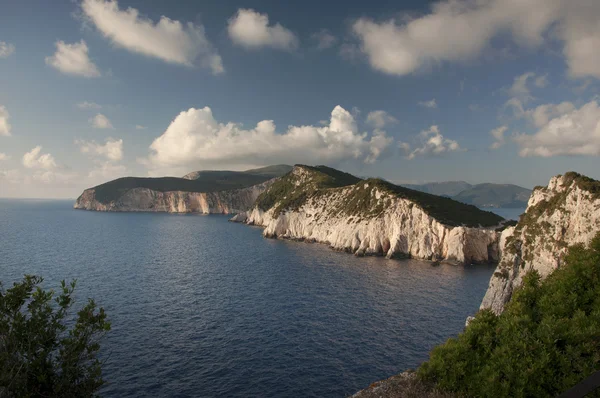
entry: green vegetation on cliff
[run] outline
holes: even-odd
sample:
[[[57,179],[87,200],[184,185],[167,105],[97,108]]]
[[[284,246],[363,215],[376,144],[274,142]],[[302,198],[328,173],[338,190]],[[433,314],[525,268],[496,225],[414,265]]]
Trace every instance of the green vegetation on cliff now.
[[[600,369],[600,233],[591,242],[588,249],[580,245],[571,246],[562,266],[542,281],[536,271],[526,274],[522,287],[518,288],[502,314],[496,317],[490,310],[480,311],[461,335],[432,350],[429,361],[420,366],[418,374],[422,381],[433,383],[439,388],[462,396],[527,397],[554,397],[580,382],[589,375]]]
[[[298,177],[293,173],[288,173],[280,179],[275,182],[264,192],[257,199],[256,204],[261,210],[266,211],[275,206],[274,215],[277,217],[283,209],[296,209],[301,205],[309,198],[314,195],[320,190],[324,189],[341,187],[354,184],[362,180],[350,174],[325,166],[315,166],[297,165],[297,167],[304,169],[308,175],[306,181],[300,181]]]
[[[486,226],[496,226],[504,219],[493,213],[481,210],[474,206],[461,203],[448,198],[430,194],[395,185],[380,179],[374,179],[362,180],[350,174],[331,168],[323,166],[314,167],[299,165],[298,167],[304,170],[304,174],[289,173],[276,182],[266,191],[259,196],[256,203],[259,208],[264,211],[274,208],[275,218],[284,210],[296,210],[310,198],[328,194],[334,194],[338,190],[344,189],[344,195],[340,200],[342,204],[335,209],[327,209],[347,216],[375,217],[381,214],[391,203],[391,198],[395,197],[410,200],[440,222],[447,225]],[[376,198],[375,190],[390,194],[389,198]]]
[[[187,192],[216,192],[244,188],[262,183],[272,178],[280,176],[290,171],[292,166],[282,165],[275,165],[244,171],[199,171],[190,173],[182,178],[173,177],[151,178],[130,177],[120,178],[94,187],[96,200],[102,203],[107,204],[118,199],[128,191],[135,188],[145,188],[160,192],[180,191]]]

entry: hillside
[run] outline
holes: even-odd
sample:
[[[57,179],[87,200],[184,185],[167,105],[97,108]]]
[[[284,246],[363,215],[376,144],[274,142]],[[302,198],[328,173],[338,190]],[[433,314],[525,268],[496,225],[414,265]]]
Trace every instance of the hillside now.
[[[182,177],[189,180],[225,178],[229,178],[234,177],[242,179],[245,174],[261,176],[269,178],[273,178],[281,176],[292,170],[292,166],[281,164],[283,165],[277,165],[267,166],[262,168],[252,169],[244,171],[196,171],[189,173]]]
[[[461,192],[453,197],[453,199],[464,203],[472,204],[479,207],[524,208],[527,206],[527,202],[531,194],[531,190],[512,184],[500,184],[485,183],[475,185]]]
[[[472,185],[464,181],[448,181],[444,182],[434,182],[422,184],[400,184],[407,188],[415,190],[440,196],[452,197],[459,194],[460,192],[464,191],[473,187]]]
[[[249,209],[254,203],[259,194],[263,192],[273,181],[274,176],[278,176],[290,169],[288,165],[276,165],[263,168],[244,171],[200,171],[191,173],[182,178],[173,177],[151,178],[127,177],[114,180],[85,190],[75,203],[74,208],[79,209],[102,211],[133,211],[211,213],[235,213]]]
[[[463,181],[451,181],[449,182],[438,182],[422,184],[403,184],[403,186],[411,189],[442,196],[446,196],[463,203],[474,205],[478,207],[499,208],[525,208],[532,190],[511,184],[501,184],[485,183],[473,185],[467,183]]]
[[[349,174],[323,166],[316,167],[297,165],[292,171],[276,181],[258,197],[255,205],[250,211],[236,215],[232,220],[265,227],[263,234],[268,237],[309,240],[325,243],[335,249],[347,251],[359,255],[383,255],[389,257],[410,257],[465,264],[498,261],[497,243],[503,219],[495,214],[449,199],[401,187],[379,179],[362,180]]]

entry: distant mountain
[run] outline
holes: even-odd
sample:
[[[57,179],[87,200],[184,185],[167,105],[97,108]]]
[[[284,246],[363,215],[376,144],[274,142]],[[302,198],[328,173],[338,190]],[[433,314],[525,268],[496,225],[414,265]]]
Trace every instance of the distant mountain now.
[[[271,178],[279,177],[291,171],[293,167],[288,165],[281,164],[277,165],[267,166],[262,168],[252,169],[244,171],[214,171],[210,170],[206,171],[196,171],[189,173],[181,178],[191,180],[205,179],[209,180],[223,178],[228,178],[233,176],[240,177],[241,175],[248,174],[261,176]]]
[[[475,185],[469,189],[463,191],[453,197],[455,200],[481,207],[526,208],[527,204],[532,191],[528,189],[512,184],[500,184],[484,183]]]
[[[408,184],[402,185],[408,188],[437,195],[450,197],[455,200],[480,207],[497,208],[501,207],[506,208],[525,208],[531,194],[531,190],[512,184],[500,184],[486,183],[474,185],[469,184],[463,181],[452,181],[448,182],[442,182],[422,184]]]
[[[452,197],[467,189],[472,188],[472,185],[466,182],[462,181],[449,181],[445,182],[435,182],[423,184],[403,184],[405,187],[423,192],[432,194],[442,196]]]
[[[246,209],[253,204],[256,198],[270,183],[273,178],[281,176],[291,171],[292,167],[285,165],[275,165],[244,171],[198,171],[190,173],[181,178],[175,177],[148,178],[138,177],[128,177],[116,179],[86,190],[77,200],[75,207],[90,210],[113,211],[158,211],[181,212],[223,212],[228,213]]]

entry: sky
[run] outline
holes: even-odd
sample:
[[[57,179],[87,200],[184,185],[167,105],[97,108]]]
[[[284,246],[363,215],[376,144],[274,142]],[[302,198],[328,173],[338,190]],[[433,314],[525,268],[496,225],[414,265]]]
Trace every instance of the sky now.
[[[244,1],[122,0],[1,0],[0,5],[0,197],[76,198],[83,189],[123,176],[181,176],[195,170],[241,170],[273,164],[325,164],[361,176],[379,176],[400,184],[458,180],[470,182],[512,183],[527,187],[546,184],[551,176],[573,170],[600,180],[600,108],[598,94],[600,69],[600,1],[560,0],[326,1],[308,0],[294,3],[271,0]]]

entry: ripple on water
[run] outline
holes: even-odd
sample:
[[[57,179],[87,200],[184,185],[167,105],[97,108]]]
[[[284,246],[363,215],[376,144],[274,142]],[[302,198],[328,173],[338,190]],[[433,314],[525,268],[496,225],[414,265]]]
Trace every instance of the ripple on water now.
[[[458,267],[443,265],[436,267],[424,262],[387,260],[382,258],[359,258],[329,250],[323,245],[262,239],[260,229],[227,222],[227,217],[133,213],[99,213],[71,210],[71,201],[0,201],[0,280],[6,283],[19,279],[25,272],[46,276],[46,285],[55,287],[59,279],[79,279],[78,299],[93,297],[105,307],[114,327],[103,343],[106,385],[101,394],[108,397],[185,396],[341,397],[407,368],[415,367],[426,358],[430,348],[462,330],[466,316],[476,312],[494,268],[490,266]]]

